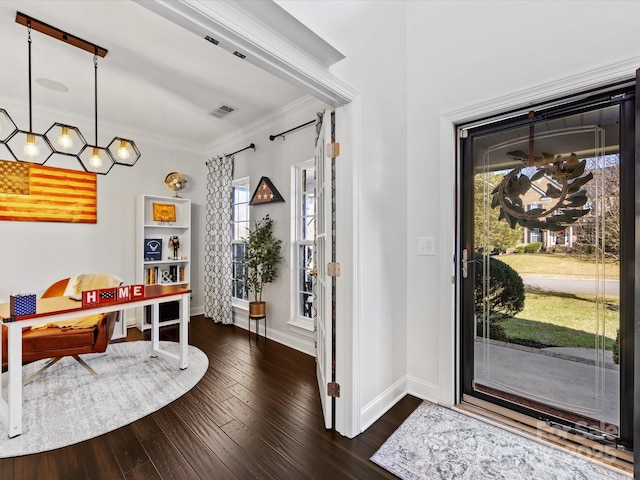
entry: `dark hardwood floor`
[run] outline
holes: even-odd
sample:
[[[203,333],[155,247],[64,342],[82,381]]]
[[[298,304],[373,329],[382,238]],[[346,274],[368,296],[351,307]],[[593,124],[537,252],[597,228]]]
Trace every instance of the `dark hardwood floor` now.
[[[190,326],[190,342],[208,355],[210,366],[203,379],[189,392],[163,409],[120,429],[76,445],[38,454],[0,460],[0,479],[63,479],[67,480],[84,479],[174,479],[178,480],[197,479],[386,479],[395,477],[371,462],[369,458],[421,401],[408,395],[362,434],[350,440],[324,428],[318,397],[314,358],[271,341],[249,342],[246,331],[233,326],[222,326],[200,317],[193,317]],[[174,340],[178,329],[174,326],[162,328],[162,339]],[[148,338],[148,331],[143,334],[131,327],[126,341]]]

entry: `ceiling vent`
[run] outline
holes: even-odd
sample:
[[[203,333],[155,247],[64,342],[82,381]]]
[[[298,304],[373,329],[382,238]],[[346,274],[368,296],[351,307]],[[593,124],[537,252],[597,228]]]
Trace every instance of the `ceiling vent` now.
[[[236,110],[236,108],[228,105],[223,104],[214,111],[209,114],[217,118],[222,118]]]

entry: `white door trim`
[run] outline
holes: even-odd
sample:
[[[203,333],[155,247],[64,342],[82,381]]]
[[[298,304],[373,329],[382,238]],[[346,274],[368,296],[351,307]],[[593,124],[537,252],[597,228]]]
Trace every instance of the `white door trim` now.
[[[359,189],[358,181],[361,155],[358,150],[361,148],[360,97],[354,101],[336,110],[336,142],[340,143],[340,155],[336,160],[336,229],[338,233],[336,240],[336,256],[341,265],[341,275],[336,280],[336,363],[339,367],[336,371],[336,380],[341,386],[341,398],[336,401],[335,417],[336,429],[341,434],[351,438],[361,433],[360,384],[360,360],[362,329],[360,306],[361,253],[359,233],[361,232],[358,203]]]

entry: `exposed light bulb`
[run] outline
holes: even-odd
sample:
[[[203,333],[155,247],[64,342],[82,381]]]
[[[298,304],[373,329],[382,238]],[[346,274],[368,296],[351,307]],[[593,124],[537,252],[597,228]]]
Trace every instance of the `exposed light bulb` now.
[[[61,134],[58,139],[57,142],[60,147],[64,149],[68,149],[72,147],[73,145],[73,141],[69,134],[69,128],[65,126],[61,126]]]
[[[35,134],[27,134],[27,138],[26,143],[23,148],[23,152],[26,156],[33,157],[39,155],[40,151],[39,147],[36,144]]]
[[[120,140],[120,147],[117,152],[118,157],[123,160],[125,160],[129,158],[130,157],[130,153],[128,149],[127,148],[127,141],[123,140]]]
[[[103,162],[101,158],[100,159],[99,149],[94,147],[93,150],[92,155],[89,160],[89,164],[92,168],[97,169],[101,168],[103,164]]]

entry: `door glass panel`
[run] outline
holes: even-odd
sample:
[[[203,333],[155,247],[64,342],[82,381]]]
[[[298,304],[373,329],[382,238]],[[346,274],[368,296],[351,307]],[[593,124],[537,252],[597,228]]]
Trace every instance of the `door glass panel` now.
[[[473,263],[474,279],[474,321],[476,325],[473,346],[473,389],[477,392],[570,422],[591,427],[616,437],[619,429],[620,378],[614,344],[619,326],[619,263],[620,229],[619,202],[620,168],[619,145],[619,106],[608,107],[474,137],[473,145],[474,179]]]

